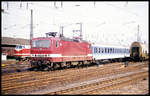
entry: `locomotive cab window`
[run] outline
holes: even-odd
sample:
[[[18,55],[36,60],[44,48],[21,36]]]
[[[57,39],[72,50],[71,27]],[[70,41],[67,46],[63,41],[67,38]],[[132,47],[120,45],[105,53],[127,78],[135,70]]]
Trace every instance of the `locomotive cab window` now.
[[[22,49],[22,47],[23,46],[19,45],[15,48],[20,49]]]
[[[32,47],[37,48],[49,48],[50,46],[50,40],[33,40],[32,43]]]

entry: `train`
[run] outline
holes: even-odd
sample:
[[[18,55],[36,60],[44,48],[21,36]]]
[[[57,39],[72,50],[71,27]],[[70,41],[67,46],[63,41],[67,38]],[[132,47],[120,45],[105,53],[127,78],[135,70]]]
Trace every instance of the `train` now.
[[[30,56],[30,45],[19,45],[21,44],[17,45],[16,46],[14,50],[14,55],[15,59],[20,61],[23,60],[24,61],[25,60],[29,60]]]
[[[130,58],[134,61],[139,61],[148,60],[149,56],[149,50],[147,49],[149,49],[147,45],[141,42],[136,42],[138,41],[134,42],[133,42],[130,47]]]
[[[32,41],[31,45],[20,45],[16,46],[15,51],[15,55],[18,60],[23,60],[27,59],[30,60],[31,68],[35,69],[36,70],[54,70],[58,68],[63,68],[75,66],[84,66],[90,64],[96,64],[98,65],[106,61],[111,62],[131,60],[132,61],[140,61],[147,60],[149,57],[148,48],[146,45],[139,42],[133,42],[130,47],[118,46],[105,44],[93,44],[87,41],[76,38],[72,39],[64,37],[56,36],[56,32],[50,32],[49,35],[51,37],[41,37],[33,38]]]
[[[113,61],[118,60],[122,60],[125,58],[130,57],[129,47],[118,46],[102,45],[99,44],[99,45],[92,44],[87,41],[79,39],[71,39],[64,37],[56,37],[56,33],[52,32],[48,35],[52,37],[42,37],[34,38],[32,39],[31,50],[30,64],[33,69],[46,70],[53,70],[59,68],[64,68],[74,66],[82,66],[87,65],[92,63],[95,64],[99,64],[103,61],[106,60]]]

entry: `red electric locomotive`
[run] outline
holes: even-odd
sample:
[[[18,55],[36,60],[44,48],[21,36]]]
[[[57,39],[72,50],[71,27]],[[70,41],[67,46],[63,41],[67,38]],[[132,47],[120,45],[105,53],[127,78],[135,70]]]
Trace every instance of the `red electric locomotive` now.
[[[31,61],[30,61],[32,68],[36,69],[45,70],[51,70],[62,67],[70,67],[74,65],[79,65],[77,66],[83,65],[88,63],[88,64],[92,62],[92,56],[91,43],[90,45],[87,41],[76,39],[71,39],[63,37],[56,37],[56,32],[51,32],[48,34],[52,37],[44,37],[34,38],[32,39],[31,50]]]

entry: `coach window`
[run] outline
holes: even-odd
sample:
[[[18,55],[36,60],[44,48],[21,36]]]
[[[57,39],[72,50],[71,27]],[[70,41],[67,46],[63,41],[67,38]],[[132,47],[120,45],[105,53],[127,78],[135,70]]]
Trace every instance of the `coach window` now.
[[[105,53],[107,53],[107,48],[105,48]]]
[[[96,53],[97,48],[94,48],[94,53]]]
[[[57,40],[56,41],[56,49],[59,45],[59,44]]]
[[[99,49],[99,54],[100,52],[100,47]]]
[[[114,49],[113,47],[113,54],[115,50]]]
[[[97,53],[97,48],[95,48],[95,53]]]
[[[112,53],[112,48],[110,48],[110,53]]]
[[[103,47],[102,49],[102,54],[103,52]]]

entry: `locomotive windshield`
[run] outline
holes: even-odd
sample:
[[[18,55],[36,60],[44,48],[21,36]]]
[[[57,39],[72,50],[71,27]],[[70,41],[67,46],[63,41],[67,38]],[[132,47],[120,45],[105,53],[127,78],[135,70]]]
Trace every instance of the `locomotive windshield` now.
[[[42,48],[40,47],[45,48],[49,48],[50,46],[50,40],[33,40],[32,43],[32,47],[38,48],[38,47]]]
[[[21,49],[25,47],[21,45],[17,45],[16,48],[17,49]]]

